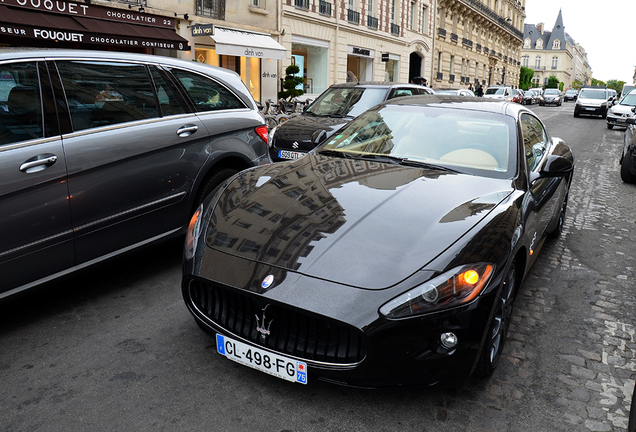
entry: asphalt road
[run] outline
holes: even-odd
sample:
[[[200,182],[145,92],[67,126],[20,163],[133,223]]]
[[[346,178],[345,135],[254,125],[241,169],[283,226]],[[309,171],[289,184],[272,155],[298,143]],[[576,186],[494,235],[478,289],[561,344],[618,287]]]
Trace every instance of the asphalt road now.
[[[635,290],[635,249],[633,240],[636,186],[620,182],[618,159],[623,131],[606,129],[604,119],[572,117],[572,102],[560,107],[531,107],[543,120],[552,134],[562,138],[572,146],[577,159],[565,230],[560,240],[546,242],[516,301],[514,317],[502,364],[490,380],[471,379],[459,389],[433,388],[381,391],[351,389],[311,380],[307,386],[288,383],[228,361],[215,352],[214,341],[196,326],[180,296],[181,241],[171,242],[128,255],[0,303],[0,431],[476,431],[625,431],[636,371]]]

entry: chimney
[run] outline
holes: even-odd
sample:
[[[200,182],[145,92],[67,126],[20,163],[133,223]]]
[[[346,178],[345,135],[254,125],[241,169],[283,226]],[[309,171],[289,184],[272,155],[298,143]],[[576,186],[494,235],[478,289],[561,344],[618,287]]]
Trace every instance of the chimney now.
[[[536,25],[537,30],[539,31],[542,36],[544,33],[544,23],[540,23]]]

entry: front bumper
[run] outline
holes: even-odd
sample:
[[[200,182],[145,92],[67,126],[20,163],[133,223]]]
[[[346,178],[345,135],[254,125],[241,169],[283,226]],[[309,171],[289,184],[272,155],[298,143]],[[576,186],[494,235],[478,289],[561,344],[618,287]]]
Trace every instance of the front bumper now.
[[[607,124],[610,125],[617,126],[626,127],[628,126],[625,122],[626,116],[614,114],[608,112],[606,118]]]
[[[600,106],[580,105],[575,105],[575,113],[581,114],[605,116],[607,113],[607,107]]]

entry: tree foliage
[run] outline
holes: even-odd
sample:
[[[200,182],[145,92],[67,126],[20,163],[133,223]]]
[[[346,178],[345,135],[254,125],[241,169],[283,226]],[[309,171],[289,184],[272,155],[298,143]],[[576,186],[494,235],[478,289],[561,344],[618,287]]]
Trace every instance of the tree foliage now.
[[[559,87],[559,81],[557,77],[553,75],[551,75],[548,79],[548,84],[547,82],[546,88],[555,88],[555,89]]]
[[[286,75],[282,85],[284,90],[278,93],[279,98],[290,99],[304,94],[304,90],[295,88],[299,85],[303,84],[304,80],[302,77],[296,76],[300,70],[299,66],[295,64],[292,64],[287,67],[285,71]]]
[[[606,86],[606,83],[602,81],[598,80],[594,78],[592,78],[591,83],[592,86]]]
[[[519,87],[524,90],[528,90],[532,85],[532,79],[534,75],[534,71],[532,69],[525,67],[521,66],[520,70],[520,74]]]
[[[570,88],[577,89],[575,90],[580,90],[580,89],[583,85],[582,81],[576,80],[572,82]]]
[[[623,85],[626,83],[623,81],[621,81],[613,79],[607,81],[607,87],[615,90],[618,92],[622,91]]]

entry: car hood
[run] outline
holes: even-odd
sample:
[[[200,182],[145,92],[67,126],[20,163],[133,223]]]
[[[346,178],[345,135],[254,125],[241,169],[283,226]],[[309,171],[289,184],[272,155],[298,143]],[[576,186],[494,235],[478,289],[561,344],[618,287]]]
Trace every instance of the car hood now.
[[[577,100],[577,104],[578,103],[582,105],[596,106],[600,106],[607,103],[607,100],[603,99],[590,99],[578,96]]]
[[[350,159],[331,158],[310,154],[303,158],[243,172],[235,178],[220,197],[209,215],[211,222],[206,237],[207,246],[220,252],[267,265],[347,285],[370,289],[382,289],[394,285],[420,269],[458,240],[512,192],[511,180],[492,179],[434,169],[416,168]]]
[[[323,116],[319,117],[304,112],[302,115],[291,118],[277,128],[273,137],[272,145],[279,149],[283,149],[309,151],[318,144],[332,135],[353,119],[352,117],[327,117]],[[321,136],[319,142],[312,142],[312,135],[317,134],[324,130],[325,134]]]
[[[617,104],[619,105],[615,105],[610,109],[614,114],[621,115],[627,114],[631,115],[633,114],[632,110],[633,106],[627,105],[623,105]]]

